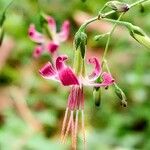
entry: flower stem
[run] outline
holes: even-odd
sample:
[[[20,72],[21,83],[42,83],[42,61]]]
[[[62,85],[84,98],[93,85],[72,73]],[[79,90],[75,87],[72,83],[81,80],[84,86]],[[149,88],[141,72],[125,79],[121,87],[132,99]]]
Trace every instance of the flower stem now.
[[[105,48],[102,60],[102,67],[104,62],[109,46],[111,37],[118,23],[116,22],[113,27],[108,36],[107,42]],[[121,18],[125,13],[123,13],[118,17],[117,21],[119,21]]]
[[[92,18],[88,20],[80,26],[79,30],[76,32],[79,32],[84,31],[87,26],[91,23],[97,20],[100,20],[100,15],[99,17],[100,12],[101,12],[105,9],[105,5],[104,5],[98,15],[98,16]],[[137,5],[142,4],[142,3],[150,1],[150,0],[140,0],[138,1],[133,3],[129,5],[129,7],[130,9],[136,6]],[[102,18],[105,18],[110,15],[116,12],[117,11],[112,10],[106,13],[102,14]]]
[[[137,5],[141,4],[145,2],[150,1],[150,0],[140,0],[130,5],[130,9],[131,8]]]

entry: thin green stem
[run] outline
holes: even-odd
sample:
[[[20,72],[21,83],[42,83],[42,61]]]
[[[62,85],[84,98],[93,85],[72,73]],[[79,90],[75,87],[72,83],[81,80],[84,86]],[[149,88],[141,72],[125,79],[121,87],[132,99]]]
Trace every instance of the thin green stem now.
[[[113,27],[112,30],[111,30],[109,35],[108,36],[107,42],[105,48],[102,60],[102,67],[104,62],[109,46],[111,37],[118,23],[116,22]],[[125,13],[123,13],[118,17],[117,21],[119,21],[121,18]]]
[[[82,31],[91,23],[95,21],[100,19],[99,15],[95,17],[93,17],[93,18],[88,20],[84,23],[82,24],[78,31]],[[134,3],[129,6],[130,8],[135,7],[135,6],[143,3],[146,2],[150,1],[150,0],[140,0]],[[116,12],[117,11],[111,10],[113,11],[110,11],[106,13],[102,14],[102,18],[104,18]],[[103,10],[105,8],[105,4],[104,7],[100,10]]]
[[[11,0],[13,1],[10,1],[4,10],[4,14],[5,13],[15,0]]]
[[[150,1],[150,0],[140,0],[130,5],[130,9],[131,8],[137,5],[141,4],[145,2]]]
[[[98,20],[98,16],[97,16],[93,18],[88,20],[80,26],[79,30],[77,31],[82,31],[91,23],[97,20]]]

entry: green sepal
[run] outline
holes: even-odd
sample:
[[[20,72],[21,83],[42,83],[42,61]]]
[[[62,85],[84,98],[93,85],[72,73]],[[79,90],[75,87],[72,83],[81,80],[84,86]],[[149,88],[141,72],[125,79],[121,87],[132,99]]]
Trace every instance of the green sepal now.
[[[82,58],[84,58],[85,54],[85,51],[87,43],[87,37],[86,32],[85,34],[82,30],[81,32],[77,32],[75,36],[75,41],[74,39],[75,47],[76,51],[78,48],[80,49]]]
[[[121,105],[124,107],[127,107],[127,103],[126,99],[127,99],[123,91],[116,85],[115,88],[115,92],[118,97],[121,101]]]

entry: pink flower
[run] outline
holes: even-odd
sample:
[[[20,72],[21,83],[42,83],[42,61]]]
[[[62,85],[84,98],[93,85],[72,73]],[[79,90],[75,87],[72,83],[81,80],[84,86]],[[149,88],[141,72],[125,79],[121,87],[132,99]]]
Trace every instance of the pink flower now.
[[[66,59],[67,61],[67,56],[62,56],[56,57],[56,61],[54,65],[53,65],[49,62],[45,65],[39,71],[42,76],[43,77],[47,79],[54,80],[61,83],[62,85],[67,86],[71,86],[71,90],[68,98],[68,102],[66,110],[62,128],[62,141],[65,142],[65,140],[69,132],[70,131],[71,131],[72,137],[72,143],[73,149],[76,149],[77,138],[78,122],[78,116],[79,110],[81,110],[82,122],[82,129],[84,145],[85,145],[85,140],[84,121],[84,101],[83,86],[102,87],[106,87],[113,84],[114,80],[110,74],[106,72],[102,72],[102,68],[101,65],[98,60],[94,57],[89,59],[87,62],[95,66],[94,67],[93,71],[91,74],[84,77],[82,76],[78,76],[74,73],[73,69],[65,64]],[[96,80],[99,76],[102,80],[103,81],[100,83],[96,83]],[[69,120],[68,118],[67,120],[68,116],[70,110],[70,115]],[[68,119],[68,125],[66,125],[67,121]],[[74,115],[74,110],[76,114]]]
[[[60,43],[66,41],[68,39],[70,28],[70,24],[68,20],[64,21],[60,30],[61,31],[57,33],[56,28],[56,23],[54,19],[50,16],[46,16],[45,19],[46,19],[49,33],[51,35],[51,39],[48,39],[48,36],[45,35],[41,33],[36,30],[34,25],[32,24],[30,25],[28,30],[28,34],[31,40],[38,44],[37,45],[33,53],[33,56],[37,58],[38,57],[42,54],[44,50],[46,50],[50,53],[53,54],[58,50]]]
[[[55,66],[54,66],[49,62],[40,69],[40,71],[39,71],[43,78],[54,80],[60,82],[62,85],[67,86],[75,85],[82,86],[82,85],[89,86],[99,87],[102,86],[106,87],[110,85],[114,82],[114,80],[110,74],[105,72],[102,72],[101,66],[98,61],[97,58],[94,57],[89,59],[89,63],[94,65],[94,69],[92,73],[89,75],[85,77],[79,76],[79,77],[75,75],[75,74],[71,67],[67,66],[65,63],[66,59],[67,61],[67,56],[65,55],[61,55],[63,56],[58,56],[55,63]],[[103,83],[95,83],[96,80],[100,75],[103,81],[101,82]]]

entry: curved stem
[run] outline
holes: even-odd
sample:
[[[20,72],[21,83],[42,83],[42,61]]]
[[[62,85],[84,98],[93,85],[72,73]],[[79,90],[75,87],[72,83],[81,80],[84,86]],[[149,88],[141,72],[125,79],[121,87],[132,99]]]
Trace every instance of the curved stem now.
[[[93,18],[88,20],[80,26],[79,30],[77,31],[81,32],[79,31],[84,31],[87,26],[91,23],[95,21],[100,19],[99,15],[95,17],[93,17]],[[129,5],[130,9],[133,7],[135,7],[135,6],[143,3],[146,2],[150,1],[150,0],[140,0],[136,2],[134,2],[134,3]],[[116,12],[117,11],[112,10],[106,13],[102,14],[102,18],[105,18],[110,15]],[[103,10],[105,8],[105,4],[104,7],[100,10]]]
[[[108,36],[107,42],[106,45],[103,56],[102,61],[102,67],[108,50],[111,37],[118,23],[116,22],[113,27],[112,30],[111,30],[109,35]],[[117,20],[118,22],[121,18],[125,13],[122,13]]]
[[[130,9],[131,8],[137,5],[141,4],[145,2],[150,1],[150,0],[140,0],[130,5]]]
[[[98,20],[98,16],[97,16],[93,18],[88,20],[80,26],[79,30],[76,32],[79,32],[84,31],[87,26],[91,23],[97,20]]]

